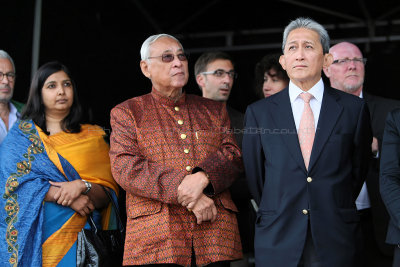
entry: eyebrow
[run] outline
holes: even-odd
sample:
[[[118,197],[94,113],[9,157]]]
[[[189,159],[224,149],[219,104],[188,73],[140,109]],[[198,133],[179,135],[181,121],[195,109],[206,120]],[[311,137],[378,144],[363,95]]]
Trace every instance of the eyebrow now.
[[[306,41],[301,41],[302,44],[314,44],[314,42],[313,41],[305,40]],[[300,42],[296,40],[295,40],[289,42],[286,44],[296,44]]]
[[[50,81],[44,84],[47,85],[52,84],[57,82],[55,81]],[[62,83],[66,82],[68,82],[66,81],[71,82],[71,79],[65,79],[67,80],[63,80]]]
[[[213,71],[222,71],[231,72],[235,70],[233,69],[231,69],[227,71],[225,69],[219,68]]]
[[[168,50],[165,50],[161,53],[163,54],[168,53],[172,53],[174,52],[170,49],[166,49]],[[181,52],[184,50],[181,48],[177,50],[177,52]]]

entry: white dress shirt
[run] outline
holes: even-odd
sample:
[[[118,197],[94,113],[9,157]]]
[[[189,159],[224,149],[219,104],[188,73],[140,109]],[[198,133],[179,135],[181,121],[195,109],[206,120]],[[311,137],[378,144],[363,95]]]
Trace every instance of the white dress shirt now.
[[[291,104],[294,120],[296,125],[296,129],[298,130],[300,122],[304,107],[304,102],[300,96],[301,93],[305,92],[298,87],[290,80],[289,87],[289,96]],[[310,101],[310,105],[313,112],[315,125],[315,130],[317,129],[318,121],[320,113],[323,96],[324,90],[324,86],[322,78],[311,88],[307,92],[313,95],[313,97]]]
[[[10,111],[8,121],[8,131],[4,122],[1,118],[0,121],[0,145],[9,131],[17,120],[19,119],[20,115],[15,106],[10,102],[9,101],[9,105]]]

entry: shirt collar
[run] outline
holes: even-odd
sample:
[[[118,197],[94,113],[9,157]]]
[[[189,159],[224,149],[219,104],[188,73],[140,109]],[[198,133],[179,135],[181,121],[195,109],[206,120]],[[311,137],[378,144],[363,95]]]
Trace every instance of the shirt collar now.
[[[322,77],[312,88],[307,91],[308,93],[312,94],[315,99],[319,102],[321,103],[322,101],[324,90],[324,85],[322,79]],[[302,90],[291,81],[290,80],[289,87],[289,92],[290,102],[293,103],[299,95],[305,91]]]
[[[178,100],[173,99],[163,95],[153,87],[151,93],[151,94],[154,98],[154,99],[162,104],[170,106],[174,106],[182,104],[185,102],[186,95],[184,91],[183,90],[182,94]]]
[[[9,101],[10,113],[11,114],[15,116],[19,119],[20,118],[20,114],[15,106],[10,102]]]

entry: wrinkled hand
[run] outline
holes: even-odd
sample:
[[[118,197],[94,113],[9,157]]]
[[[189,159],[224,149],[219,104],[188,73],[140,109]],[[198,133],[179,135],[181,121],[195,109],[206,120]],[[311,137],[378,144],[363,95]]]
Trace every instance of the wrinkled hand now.
[[[178,187],[177,193],[178,197],[178,203],[187,208],[192,209],[200,197],[203,193],[204,188],[208,185],[209,181],[205,173],[201,171],[196,173],[185,176],[181,183]]]
[[[197,220],[197,224],[201,224],[202,222],[209,221],[213,222],[216,220],[217,214],[217,210],[214,201],[210,198],[203,194],[202,194],[194,206],[192,210],[193,214],[196,216]]]
[[[58,190],[55,194],[54,196],[54,200],[59,204],[65,206],[70,206],[74,200],[75,201],[82,193],[84,189],[85,191],[85,186],[83,182],[80,180],[73,180],[75,181],[67,182],[54,182],[50,181],[50,184],[58,188]]]
[[[81,194],[79,197],[70,204],[70,208],[71,208],[82,216],[85,216],[90,214],[95,208],[94,204],[93,203],[87,195],[85,195]]]

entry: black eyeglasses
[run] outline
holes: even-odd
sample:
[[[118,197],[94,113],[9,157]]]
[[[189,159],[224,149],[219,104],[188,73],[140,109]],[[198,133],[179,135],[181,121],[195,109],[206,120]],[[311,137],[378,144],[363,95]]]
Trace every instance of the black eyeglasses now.
[[[175,55],[173,54],[164,54],[160,56],[148,57],[148,59],[157,58],[159,58],[160,57],[163,62],[167,63],[171,62],[175,59]],[[188,55],[184,53],[181,53],[176,55],[179,60],[182,61],[187,61],[188,57]]]
[[[210,75],[214,75],[215,77],[222,78],[226,77],[227,74],[230,78],[235,79],[237,78],[237,73],[234,71],[227,71],[220,69],[216,69],[218,70],[206,72],[202,72],[199,74]]]
[[[338,59],[333,61],[332,64],[344,65],[350,63],[350,62],[354,62],[355,64],[359,63],[359,64],[361,63],[365,65],[367,61],[367,58],[357,58],[349,59],[351,58],[347,58],[343,59]]]
[[[10,80],[11,82],[14,81],[15,77],[16,77],[15,73],[10,72],[6,73],[0,72],[0,81],[2,81],[6,75],[9,82]]]

